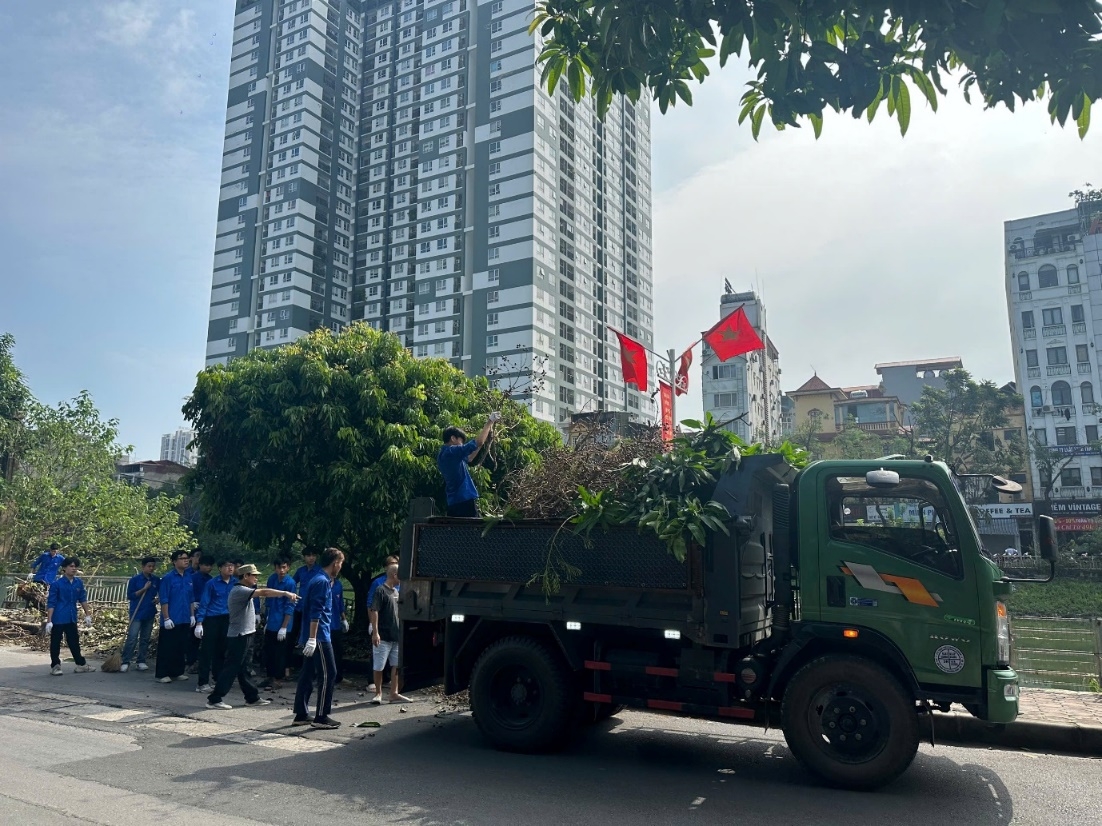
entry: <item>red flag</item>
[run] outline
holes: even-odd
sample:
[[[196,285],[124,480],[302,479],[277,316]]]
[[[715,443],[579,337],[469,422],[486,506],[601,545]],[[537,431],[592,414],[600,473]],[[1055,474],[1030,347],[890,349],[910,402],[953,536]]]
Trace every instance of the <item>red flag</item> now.
[[[619,340],[621,355],[621,365],[625,383],[634,383],[640,391],[646,392],[648,388],[648,366],[646,349],[640,344],[619,331],[613,330]]]
[[[675,381],[677,396],[688,394],[689,380],[689,371],[693,359],[691,347],[681,355]]]
[[[735,312],[725,317],[704,335],[703,339],[714,351],[721,363],[729,359],[764,347],[763,342],[749,321],[743,308],[739,307]]]

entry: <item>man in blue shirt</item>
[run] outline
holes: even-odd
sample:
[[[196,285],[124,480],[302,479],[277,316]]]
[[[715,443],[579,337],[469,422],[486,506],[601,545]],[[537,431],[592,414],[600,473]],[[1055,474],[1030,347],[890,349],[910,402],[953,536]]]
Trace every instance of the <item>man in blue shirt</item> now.
[[[192,601],[193,597],[191,578],[188,574],[189,556],[187,550],[177,550],[171,556],[173,567],[161,580],[159,590],[161,621],[155,677],[160,683],[168,683],[174,680],[188,680],[185,672],[188,641],[193,638],[191,629],[196,623]]]
[[[85,625],[91,627],[92,615],[87,600],[87,594],[84,584],[76,575],[80,562],[75,556],[62,560],[61,570],[62,575],[50,585],[47,601],[47,619],[45,630],[50,636],[51,675],[61,676],[60,645],[63,634],[76,666],[73,673],[85,673],[93,670],[81,653],[79,641],[77,605],[83,608]]]
[[[191,554],[189,566],[185,571],[192,588],[192,612],[197,612],[207,583],[212,579],[211,571],[214,564],[214,558],[198,549]],[[188,640],[186,659],[189,674],[197,672],[201,640],[193,635]]]
[[[220,674],[225,663],[228,640],[229,615],[228,596],[238,581],[233,575],[236,564],[228,559],[219,562],[219,576],[206,583],[195,616],[194,637],[201,641],[198,663],[198,681],[197,692],[208,693],[214,689],[210,681],[212,670],[215,676]]]
[[[152,556],[146,556],[141,561],[141,571],[129,580],[127,590],[130,613],[130,622],[122,654],[121,673],[126,673],[137,647],[137,671],[148,671],[147,659],[149,644],[154,620],[157,613],[156,604],[160,578],[153,574],[157,559]]]
[[[334,684],[340,684],[343,680],[343,661],[345,646],[345,636],[350,627],[348,622],[345,602],[343,594],[343,581],[339,578],[334,581],[332,591],[332,608],[331,637],[336,668]]]
[[[286,677],[287,659],[289,644],[293,645],[294,640],[288,638],[294,614],[294,601],[287,597],[267,597],[265,603],[266,615],[265,632],[263,646],[265,667],[267,678],[259,687],[272,690],[279,690],[282,686],[282,680]],[[273,563],[274,573],[267,579],[266,588],[296,595],[296,586],[294,580],[288,575],[289,565],[286,559],[278,558]]]
[[[291,635],[291,640],[298,640],[302,629],[301,622],[303,602],[306,586],[312,578],[320,572],[317,562],[317,551],[311,548],[306,548],[303,552],[303,558],[304,564],[297,569],[292,577],[300,599],[294,606],[294,614]]]
[[[300,640],[303,646],[303,667],[299,677],[294,704],[295,716],[292,725],[309,725],[321,729],[335,729],[340,725],[330,718],[336,668],[331,640],[333,582],[339,577],[344,558],[343,552],[335,548],[326,548],[321,555],[320,568],[325,575],[316,575],[307,584],[300,602],[304,603],[301,614],[302,628]],[[307,711],[316,675],[320,679],[316,709],[312,720]]]
[[[468,465],[472,456],[484,445],[492,430],[494,423],[500,419],[500,413],[495,412],[490,414],[488,421],[476,438],[468,441],[466,435],[460,428],[452,426],[445,429],[443,433],[444,444],[438,455],[437,462],[438,468],[444,479],[448,516],[471,518],[478,518],[477,500],[479,495],[470,475]]]
[[[32,565],[28,578],[48,586],[56,580],[63,561],[58,543],[51,543],[49,550],[40,555]]]

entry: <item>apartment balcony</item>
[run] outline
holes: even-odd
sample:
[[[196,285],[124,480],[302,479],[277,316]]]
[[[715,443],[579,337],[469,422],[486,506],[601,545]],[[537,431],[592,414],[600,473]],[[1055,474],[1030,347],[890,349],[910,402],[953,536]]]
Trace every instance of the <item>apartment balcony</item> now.
[[[1085,498],[1087,494],[1086,486],[1076,486],[1060,485],[1058,489],[1054,490],[1053,494],[1054,498],[1061,499],[1070,499]]]
[[[1018,292],[1018,299],[1021,301],[1028,301],[1032,300],[1032,292],[1028,290],[1024,290]]]
[[[1098,415],[1102,414],[1102,405],[1095,403],[1084,403],[1082,406],[1082,413],[1085,415]]]
[[[1092,366],[1090,362],[1078,362],[1077,365],[1077,371],[1079,375],[1088,375],[1092,373]]]
[[[1077,323],[1073,323],[1072,328],[1073,334],[1086,334],[1086,326],[1085,322],[1079,322]]]
[[[1070,364],[1060,364],[1056,365],[1051,365],[1046,368],[1047,375],[1052,376],[1071,375],[1071,368]]]
[[[896,422],[856,422],[855,425],[860,429],[868,433],[881,434],[890,434],[895,435],[899,433],[901,425]],[[840,432],[847,426],[843,423],[836,423],[836,431]]]
[[[1028,367],[1027,370],[1027,378],[1039,378],[1041,375],[1041,369],[1038,367]]]
[[[1062,324],[1058,324],[1054,325],[1050,325],[1042,327],[1042,335],[1047,338],[1066,335],[1066,325]]]
[[[1023,330],[1023,339],[1028,340],[1032,340],[1036,339],[1036,328],[1027,328]]]
[[[1069,284],[1068,287],[1068,294],[1071,295],[1080,294],[1082,290],[1081,284]]]
[[[1037,246],[1014,246],[1013,244],[1009,250],[1010,255],[1017,260],[1023,260],[1031,258],[1059,253],[1075,253],[1077,248],[1074,243],[1056,243]]]

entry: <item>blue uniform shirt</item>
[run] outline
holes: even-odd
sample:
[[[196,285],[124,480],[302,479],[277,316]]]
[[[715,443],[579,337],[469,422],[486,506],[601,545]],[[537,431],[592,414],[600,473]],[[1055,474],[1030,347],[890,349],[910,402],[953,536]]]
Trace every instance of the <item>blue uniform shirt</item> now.
[[[192,588],[192,601],[196,603],[201,602],[206,586],[212,579],[211,574],[200,571],[193,571],[190,568],[186,573]]]
[[[156,601],[159,589],[160,578],[152,574],[149,579],[152,583],[150,589],[140,596],[136,593],[145,586],[147,580],[144,574],[140,573],[130,578],[127,589],[131,617],[136,621],[145,620],[156,616]]]
[[[447,505],[452,505],[477,499],[479,495],[471,477],[468,467],[468,459],[479,447],[474,439],[462,445],[446,445],[441,448],[437,460],[438,468],[444,479]]]
[[[63,557],[61,553],[52,554],[48,551],[39,556],[30,569],[35,573],[34,577],[34,581],[49,584],[55,581],[58,577],[59,572]]]
[[[297,569],[293,576],[293,580],[297,585],[297,592],[300,597],[299,602],[294,604],[293,611],[298,614],[302,611],[303,599],[305,593],[306,585],[322,570],[316,563],[311,568],[304,565]]]
[[[330,627],[332,619],[332,601],[333,583],[329,576],[323,574],[312,578],[304,589],[304,596],[299,602],[303,604],[302,611],[302,625],[299,643],[304,644],[310,637],[310,625],[314,620],[318,620],[318,628],[316,638],[319,642],[331,642]]]
[[[228,597],[233,588],[238,582],[237,577],[231,577],[227,583],[220,576],[207,582],[204,588],[196,614],[196,622],[203,622],[205,618],[229,615],[228,602]]]
[[[191,613],[190,606],[193,601],[193,595],[191,577],[186,574],[180,574],[174,568],[161,579],[159,589],[159,597],[162,607],[167,607],[168,618],[176,625],[186,625],[190,623]]]
[[[294,610],[292,601],[286,597],[266,597],[267,615],[265,626],[266,631],[278,632],[282,625],[285,617],[293,615]],[[267,587],[271,589],[285,591],[289,593],[296,593],[295,581],[286,574],[281,580],[274,572],[267,581]]]
[[[54,625],[76,623],[78,619],[77,610],[78,603],[87,602],[87,592],[81,579],[76,577],[71,581],[63,576],[58,578],[50,585],[47,600],[47,608],[53,608],[52,621]]]

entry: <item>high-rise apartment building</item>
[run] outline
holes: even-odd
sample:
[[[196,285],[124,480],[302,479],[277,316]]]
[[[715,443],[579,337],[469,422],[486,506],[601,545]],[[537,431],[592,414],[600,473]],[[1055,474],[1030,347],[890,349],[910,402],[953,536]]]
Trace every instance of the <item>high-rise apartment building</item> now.
[[[160,460],[173,462],[189,467],[194,467],[197,462],[197,454],[195,450],[188,448],[197,435],[193,429],[179,428],[175,432],[164,434],[161,440]]]
[[[531,369],[547,377],[527,398],[534,415],[567,426],[572,411],[626,410],[647,421],[654,417],[652,400],[623,383],[613,327],[653,347],[649,105],[618,99],[601,121],[589,100],[574,105],[563,88],[550,97],[539,83],[540,38],[527,35],[534,0],[238,0],[207,352],[208,363],[223,362],[256,347],[278,346],[321,326],[337,330],[357,319],[399,336],[415,356],[446,358],[472,376],[487,372],[515,389]]]
[[[747,442],[759,441],[778,442],[782,435],[782,393],[780,389],[779,353],[766,333],[766,307],[753,290],[745,292],[727,291],[720,299],[720,319],[743,307],[751,324],[765,343],[765,348],[720,362],[706,342],[702,346],[702,378],[703,410],[713,415],[718,422],[727,422],[727,428]]]
[[[1051,500],[1051,513],[1058,518],[1057,529],[1075,530],[1074,520],[1092,522],[1102,515],[1102,453],[1098,448],[1102,411],[1099,394],[1102,341],[1102,296],[1100,259],[1102,232],[1087,203],[1078,208],[1005,222],[1005,284],[1017,388],[1025,399],[1025,425],[1032,444],[1039,444],[1055,462],[1051,479],[1034,452],[1031,470],[1033,486],[1038,498]]]

